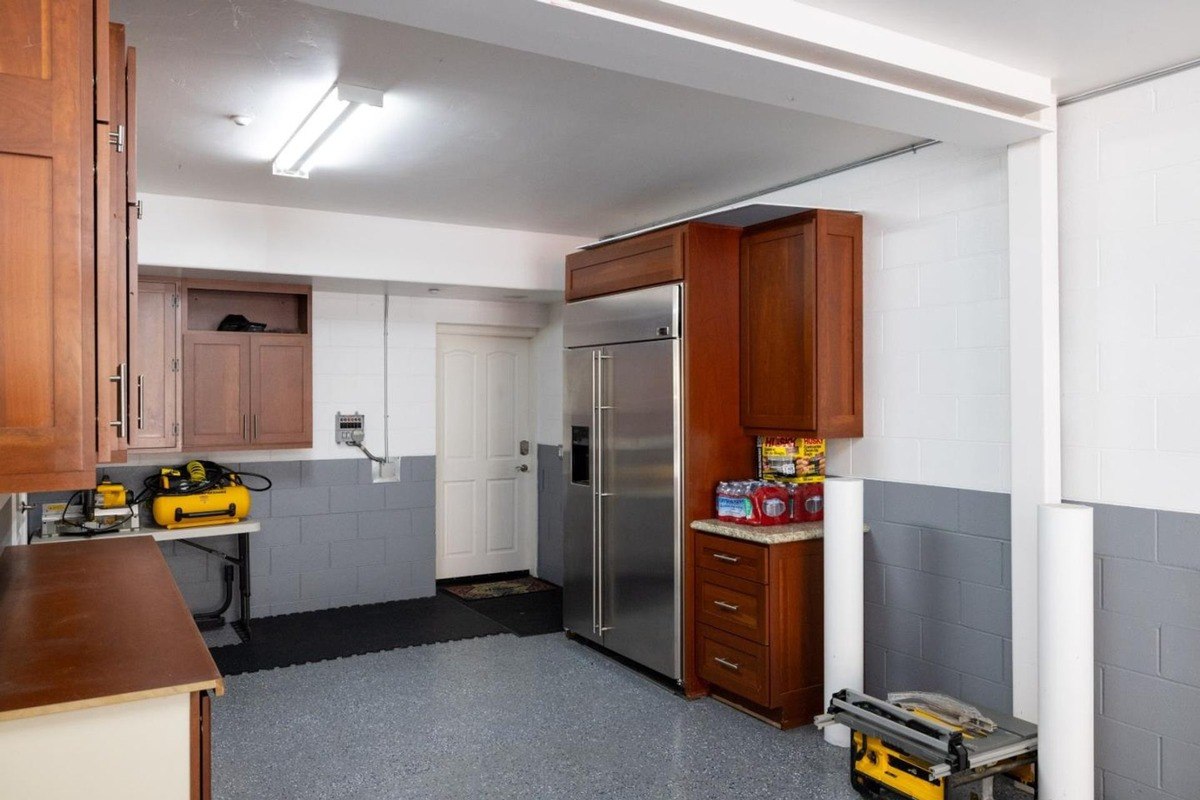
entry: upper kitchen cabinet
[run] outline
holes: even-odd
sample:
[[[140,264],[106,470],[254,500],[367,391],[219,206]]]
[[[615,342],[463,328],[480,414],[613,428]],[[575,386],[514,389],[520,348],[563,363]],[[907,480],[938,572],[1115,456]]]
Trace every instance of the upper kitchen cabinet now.
[[[93,98],[94,59],[106,60],[107,36],[94,36],[93,5],[89,0],[4,0],[0,32],[0,164],[0,350],[0,492],[66,489],[94,482],[96,439],[94,336],[94,280],[97,216],[93,170],[97,144]]]
[[[863,429],[862,217],[858,214],[819,210],[745,230],[741,244],[741,422],[748,433],[763,435],[777,434],[821,438],[861,437]]]
[[[185,450],[213,450],[306,448],[312,446],[312,392],[311,287],[299,285],[245,283],[229,281],[190,281],[183,284],[182,445]],[[256,324],[253,329],[220,330],[223,321],[232,314]]]
[[[685,247],[687,226],[682,225],[598,247],[569,254],[566,260],[566,300],[571,301],[679,281],[684,279]]]
[[[136,203],[135,168],[135,62],[132,49],[126,47],[124,25],[108,23],[108,91],[98,96],[107,98],[107,110],[98,107],[97,172],[97,249],[95,293],[96,323],[97,407],[97,458],[100,463],[124,462],[133,436],[133,379],[131,375],[131,311],[136,309],[137,280],[136,253],[136,214],[130,214],[130,207]],[[103,72],[96,79],[104,80]]]
[[[179,284],[169,279],[148,279],[139,280],[135,305],[137,313],[131,315],[131,357],[134,368],[131,376],[134,392],[131,402],[130,448],[140,450],[178,450],[180,443],[179,407],[181,366],[179,313],[180,303]]]

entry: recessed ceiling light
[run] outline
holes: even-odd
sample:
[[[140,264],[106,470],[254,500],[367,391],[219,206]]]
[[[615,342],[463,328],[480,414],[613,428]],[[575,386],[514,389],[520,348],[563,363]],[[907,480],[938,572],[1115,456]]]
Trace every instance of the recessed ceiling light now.
[[[362,106],[383,107],[383,95],[382,91],[344,84],[334,84],[284,145],[273,162],[272,168],[275,175],[304,178],[309,178],[309,167],[318,150],[350,116]]]
[[[229,117],[234,124],[240,127],[245,127],[250,125],[254,120],[253,116],[241,114],[236,114]]]
[[[437,287],[428,287],[428,293],[434,295],[439,294],[441,290]]]

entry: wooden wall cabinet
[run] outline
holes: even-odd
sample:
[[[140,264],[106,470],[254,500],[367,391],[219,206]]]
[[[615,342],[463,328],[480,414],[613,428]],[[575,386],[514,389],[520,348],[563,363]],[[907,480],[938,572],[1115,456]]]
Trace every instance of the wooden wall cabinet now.
[[[132,380],[130,450],[179,451],[181,440],[180,417],[180,384],[182,360],[180,333],[180,288],[178,282],[154,279],[144,279],[137,282],[136,314],[131,314],[131,362],[133,366]]]
[[[304,286],[223,282],[187,282],[183,284],[182,447],[186,450],[219,450],[304,448],[312,446],[312,389],[311,288]],[[267,332],[218,332],[217,327],[227,314],[241,314],[252,321],[267,323]]]
[[[695,537],[697,644],[698,671],[714,694],[784,729],[809,724],[823,705],[823,544],[821,539],[766,545],[699,532]]]
[[[819,210],[746,230],[741,241],[741,422],[749,434],[847,438],[863,436],[862,218],[859,214]]]
[[[62,0],[58,2],[5,2],[3,16],[5,46],[0,48],[0,178],[0,382],[0,493],[74,488],[93,482],[96,444],[94,347],[95,187],[93,175],[96,130],[92,84],[97,46],[107,47],[107,36],[94,37],[94,8],[91,0]]]
[[[136,207],[136,139],[134,134],[136,63],[132,50],[125,45],[125,26],[108,22],[107,114],[98,114],[97,166],[97,251],[95,288],[96,330],[96,422],[97,461],[101,463],[125,462],[133,435],[131,357],[132,311],[137,308],[137,277],[136,248],[136,213],[130,214],[131,205]]]
[[[686,233],[690,226],[681,225],[602,246],[569,254],[566,259],[566,301],[571,301],[684,280],[687,250]]]

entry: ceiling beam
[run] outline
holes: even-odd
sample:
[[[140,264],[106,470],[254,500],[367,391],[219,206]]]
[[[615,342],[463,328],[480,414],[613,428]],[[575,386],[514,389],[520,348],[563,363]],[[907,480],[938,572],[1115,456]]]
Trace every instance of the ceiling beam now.
[[[310,0],[312,4],[419,28],[803,112],[970,147],[993,147],[1024,141],[1048,130],[1037,120],[999,107],[995,101],[1005,70],[974,70],[984,78],[978,97],[963,99],[961,79],[956,96],[929,91],[929,75],[924,86],[911,78],[924,62],[927,73],[934,60],[933,49],[922,55],[910,39],[902,65],[895,65],[889,80],[879,77],[882,62],[875,57],[872,70],[850,71],[854,60],[825,58],[835,66],[769,50],[713,34],[722,32],[694,24],[690,30],[659,21],[571,0],[445,0]],[[1017,81],[1009,74],[1007,102],[1025,107],[1042,102],[1035,80]],[[821,38],[827,51],[836,40],[846,49],[848,29],[828,25]],[[746,39],[745,30],[754,26],[745,20],[727,25],[723,33]],[[633,1],[625,12],[646,4]],[[991,97],[991,108],[977,101]],[[655,2],[658,11],[669,4]],[[902,75],[909,84],[895,82]]]

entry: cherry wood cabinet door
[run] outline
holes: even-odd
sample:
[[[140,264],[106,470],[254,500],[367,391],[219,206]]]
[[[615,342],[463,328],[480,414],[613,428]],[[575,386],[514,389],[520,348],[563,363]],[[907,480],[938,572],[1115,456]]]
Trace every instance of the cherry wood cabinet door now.
[[[311,446],[312,428],[311,337],[304,335],[251,333],[251,442],[256,445],[295,446]]]
[[[863,435],[862,217],[854,213],[820,210],[747,232],[742,241],[741,272],[742,424],[748,433],[763,435],[777,434],[825,438],[851,438]]]
[[[82,0],[5,0],[0,5],[0,187],[0,389],[0,493],[74,488],[93,482],[96,441],[92,290],[94,262],[93,127],[93,3]]]
[[[815,219],[809,218],[799,223],[744,236],[741,249],[741,269],[742,423],[745,428],[815,431],[817,426],[816,255]]]
[[[183,448],[188,449],[236,449],[250,443],[250,382],[251,354],[250,335],[224,332],[197,332],[184,334],[183,385]]]
[[[107,133],[117,141],[99,141],[97,191],[108,201],[98,204],[98,225],[105,225],[105,234],[99,238],[96,274],[97,458],[101,464],[126,461],[131,431],[130,421],[132,382],[129,363],[129,255],[127,247],[127,226],[128,204],[126,174],[129,152],[127,144],[127,110],[125,29],[123,25],[108,23],[108,115],[102,115],[107,122]]]
[[[169,281],[142,280],[138,288],[136,312],[131,321],[137,337],[131,343],[133,395],[131,399],[131,449],[177,449],[180,441],[178,412],[180,368],[179,337],[179,285]]]

